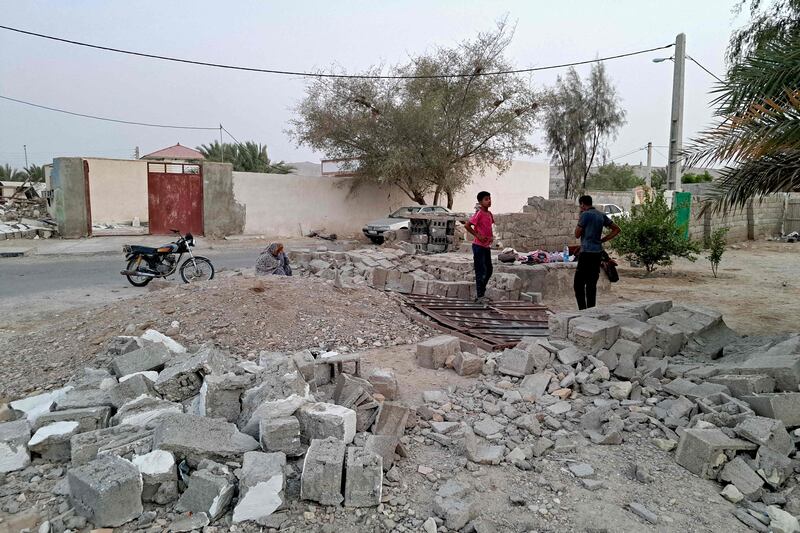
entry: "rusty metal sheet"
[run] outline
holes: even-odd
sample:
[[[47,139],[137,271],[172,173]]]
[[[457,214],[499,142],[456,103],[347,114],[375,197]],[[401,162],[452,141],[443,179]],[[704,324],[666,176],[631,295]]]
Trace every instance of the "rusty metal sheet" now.
[[[471,341],[487,351],[496,351],[516,346],[524,336],[545,336],[549,335],[548,318],[551,313],[547,307],[529,302],[509,301],[485,303],[434,296],[404,295],[405,301],[418,312],[433,321],[433,325],[441,330]]]

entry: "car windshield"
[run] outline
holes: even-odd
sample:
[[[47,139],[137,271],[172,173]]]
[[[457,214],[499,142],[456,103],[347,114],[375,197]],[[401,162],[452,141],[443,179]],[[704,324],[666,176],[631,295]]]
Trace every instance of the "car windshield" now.
[[[393,213],[388,217],[393,218],[404,218],[414,213],[418,213],[420,211],[420,207],[404,207],[399,209]]]

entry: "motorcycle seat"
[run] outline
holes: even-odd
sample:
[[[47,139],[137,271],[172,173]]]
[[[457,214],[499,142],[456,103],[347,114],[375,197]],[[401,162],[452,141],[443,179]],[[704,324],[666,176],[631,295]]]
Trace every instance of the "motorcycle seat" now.
[[[135,245],[128,245],[128,249],[130,250],[130,253],[153,254],[164,253],[163,249],[167,248],[171,251],[177,250],[177,245],[173,243],[169,243],[157,248],[145,246]],[[158,250],[162,250],[161,252]]]

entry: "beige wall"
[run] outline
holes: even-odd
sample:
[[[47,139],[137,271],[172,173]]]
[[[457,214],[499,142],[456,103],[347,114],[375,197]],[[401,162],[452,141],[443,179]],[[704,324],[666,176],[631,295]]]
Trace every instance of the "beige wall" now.
[[[349,178],[337,178],[318,176],[264,174],[233,172],[235,201],[246,206],[246,219],[244,233],[286,237],[297,236],[312,230],[319,229],[342,236],[359,235],[364,224],[374,219],[382,218],[400,206],[414,204],[411,200],[399,190],[388,190],[370,186],[361,188],[353,195],[349,197]],[[454,211],[473,212],[478,191],[486,190],[492,193],[494,213],[520,212],[528,197],[547,195],[549,179],[549,165],[540,163],[514,162],[511,168],[500,177],[495,170],[480,174],[455,200]]]
[[[92,224],[113,223],[129,223],[137,216],[142,223],[148,221],[147,162],[138,160],[120,160],[87,158],[89,169],[89,185]]]

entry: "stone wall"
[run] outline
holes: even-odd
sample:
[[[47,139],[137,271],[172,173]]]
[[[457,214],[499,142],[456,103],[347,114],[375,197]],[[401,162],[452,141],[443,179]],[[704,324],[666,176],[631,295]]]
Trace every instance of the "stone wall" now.
[[[713,213],[709,211],[701,215],[702,202],[693,198],[689,230],[690,238],[694,240],[703,241],[719,228],[728,228],[726,239],[729,243],[755,239],[760,239],[780,235],[784,216],[785,202],[785,195],[780,194],[757,200],[751,200],[742,208],[729,211],[725,213]]]
[[[521,252],[543,249],[550,251],[555,251],[563,249],[564,245],[574,245],[579,243],[574,237],[574,232],[579,216],[578,209],[574,200],[554,199],[547,200],[541,197],[533,197],[528,199],[527,205],[523,206],[523,213],[495,215],[497,240],[501,247],[511,247]]]

